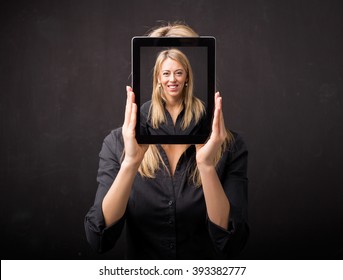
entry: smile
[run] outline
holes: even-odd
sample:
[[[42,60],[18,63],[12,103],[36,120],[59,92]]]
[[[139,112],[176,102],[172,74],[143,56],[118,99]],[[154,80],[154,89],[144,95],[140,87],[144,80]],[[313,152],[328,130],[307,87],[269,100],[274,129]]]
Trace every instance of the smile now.
[[[175,89],[179,88],[178,87],[178,85],[168,85],[168,88],[172,90]]]

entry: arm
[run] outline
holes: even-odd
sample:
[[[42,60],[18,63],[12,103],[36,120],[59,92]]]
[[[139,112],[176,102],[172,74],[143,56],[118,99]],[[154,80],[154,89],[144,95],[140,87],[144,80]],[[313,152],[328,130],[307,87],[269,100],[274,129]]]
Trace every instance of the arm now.
[[[230,204],[219,179],[215,167],[215,157],[227,134],[224,123],[222,112],[222,100],[218,92],[215,96],[215,109],[212,127],[212,132],[210,138],[206,144],[202,146],[197,145],[197,151],[196,158],[197,164],[201,178],[202,184],[208,216],[211,221],[224,229],[228,229],[228,223],[230,212]]]
[[[216,168],[219,177],[226,196],[230,203],[230,213],[228,221],[228,228],[224,229],[208,220],[208,227],[209,233],[216,247],[220,253],[221,257],[227,258],[236,258],[245,246],[249,236],[249,227],[247,222],[248,198],[247,192],[248,192],[247,166],[248,160],[248,152],[245,144],[243,140],[239,135],[232,133],[234,139],[228,150],[225,151]]]
[[[199,167],[200,177],[201,175],[202,184],[208,216],[210,221],[222,228],[227,230],[230,212],[230,202],[226,196],[220,181],[216,172],[215,167],[209,166]]]
[[[248,153],[245,145],[239,135],[233,134],[234,140],[229,150],[225,151],[215,169],[214,166],[214,156],[223,142],[226,136],[226,132],[221,110],[221,98],[216,93],[215,110],[211,136],[208,142],[202,146],[197,146],[197,161],[200,174],[203,185],[203,189],[208,215],[208,228],[210,236],[221,257],[230,258],[237,256],[246,244],[249,234],[249,228],[247,224],[247,189],[248,185],[247,172],[247,159]]]
[[[104,219],[102,208],[102,203],[105,196],[109,190],[120,169],[120,158],[123,151],[122,131],[121,127],[112,131],[104,140],[99,156],[99,165],[97,177],[98,186],[93,206],[89,210],[85,217],[84,225],[87,239],[92,248],[99,253],[107,251],[113,247],[120,236],[123,228],[125,219],[124,217],[116,223],[107,228]]]
[[[104,198],[102,205],[102,209],[106,226],[110,225],[116,222],[124,215],[134,179],[136,175],[141,162],[147,149],[147,145],[138,145],[135,136],[135,128],[136,122],[137,106],[134,102],[134,94],[131,88],[127,86],[127,99],[125,113],[125,118],[122,130],[124,142],[125,156],[117,176],[108,192]]]
[[[91,246],[98,252],[104,252],[113,247],[120,235],[125,221],[124,216],[132,185],[140,162],[140,158],[143,158],[146,148],[138,145],[134,137],[135,117],[136,111],[134,102],[134,95],[130,87],[127,91],[128,95],[125,114],[125,119],[123,127],[114,131],[105,138],[101,151],[99,155],[100,159],[97,179],[99,184],[95,199],[94,205],[89,210],[85,218],[85,228],[87,239]],[[120,159],[123,149],[126,151],[124,160],[121,164]],[[124,139],[124,144],[121,140]]]

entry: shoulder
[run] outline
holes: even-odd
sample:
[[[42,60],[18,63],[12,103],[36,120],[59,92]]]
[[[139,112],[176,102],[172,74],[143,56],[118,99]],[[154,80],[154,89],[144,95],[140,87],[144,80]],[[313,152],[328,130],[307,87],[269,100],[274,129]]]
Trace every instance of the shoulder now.
[[[122,129],[120,126],[119,128],[113,129],[104,139],[103,144],[107,146],[109,149],[115,153],[119,151],[120,152],[122,152],[124,145],[122,134]]]
[[[226,178],[227,174],[231,177],[246,179],[247,178],[248,156],[248,150],[246,145],[241,135],[235,132],[231,131],[232,139],[217,165],[217,170],[220,178]]]
[[[148,115],[150,108],[151,104],[151,100],[150,100],[146,102],[142,105],[141,104],[140,112],[141,110],[141,114],[146,115]]]
[[[248,149],[244,140],[242,136],[238,133],[230,130],[231,136],[231,140],[224,153],[221,159],[221,164],[225,164],[223,165],[230,164],[238,160],[239,161],[246,161],[248,153]]]
[[[245,142],[242,136],[236,132],[230,130],[230,132],[232,136],[232,140],[228,147],[229,151],[233,152],[242,151],[247,151],[247,147]]]

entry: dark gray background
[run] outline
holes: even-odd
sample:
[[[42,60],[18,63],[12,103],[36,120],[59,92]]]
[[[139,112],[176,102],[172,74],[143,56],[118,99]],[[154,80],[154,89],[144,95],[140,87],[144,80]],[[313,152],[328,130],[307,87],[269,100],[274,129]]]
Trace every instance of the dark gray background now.
[[[242,258],[249,259],[334,259],[343,257],[343,214],[342,143],[343,135],[342,34],[343,22],[341,1],[314,0],[310,1],[293,0],[285,1],[266,0],[246,1],[151,1],[91,1],[16,1],[3,3],[0,12],[1,29],[0,61],[1,183],[1,259],[54,259],[123,258],[123,240],[110,253],[100,256],[92,252],[85,240],[83,218],[93,201],[97,185],[95,180],[98,166],[98,155],[103,139],[113,128],[122,125],[124,111],[125,87],[130,81],[130,41],[133,36],[142,35],[159,20],[184,20],[202,35],[211,35],[217,37],[217,87],[222,92],[226,125],[243,136],[249,148],[249,213],[251,237]]]

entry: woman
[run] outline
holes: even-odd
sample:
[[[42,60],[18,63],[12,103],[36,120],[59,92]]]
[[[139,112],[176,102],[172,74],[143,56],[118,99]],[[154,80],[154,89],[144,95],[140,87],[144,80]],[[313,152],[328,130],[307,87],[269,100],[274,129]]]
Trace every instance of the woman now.
[[[113,130],[105,139],[101,150],[98,174],[98,188],[94,204],[86,215],[85,224],[87,238],[92,247],[99,252],[105,252],[113,247],[121,234],[124,224],[126,224],[127,249],[126,256],[133,259],[214,259],[235,257],[243,249],[248,237],[247,214],[247,151],[241,138],[237,134],[226,131],[222,111],[222,99],[219,93],[215,93],[215,107],[211,134],[205,145],[138,145],[135,136],[135,130],[137,109],[134,93],[131,88],[127,86],[127,95],[124,124],[121,128]],[[149,36],[198,36],[189,26],[176,24],[161,27],[152,31]]]
[[[156,60],[153,73],[153,83],[152,100],[143,104],[140,111],[141,115],[140,124],[142,134],[155,135],[184,135],[207,134],[205,108],[202,102],[193,95],[193,72],[188,59],[184,53],[177,49],[169,49],[159,53]]]

